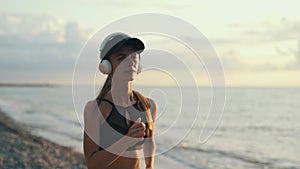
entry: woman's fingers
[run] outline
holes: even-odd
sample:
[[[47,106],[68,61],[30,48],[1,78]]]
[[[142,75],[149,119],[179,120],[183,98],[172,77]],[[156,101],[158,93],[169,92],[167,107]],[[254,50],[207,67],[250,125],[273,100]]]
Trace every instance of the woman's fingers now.
[[[145,129],[141,128],[137,128],[139,129],[133,129],[133,131],[132,131],[134,135],[141,137],[145,136]]]
[[[145,131],[144,127],[140,127],[138,128],[131,128],[129,131],[129,136],[136,137],[144,137],[145,135]]]
[[[136,132],[132,134],[132,137],[139,138],[144,137],[145,136],[145,132]]]
[[[146,126],[142,121],[141,123],[141,118],[138,118],[130,128],[128,132],[128,135],[132,137],[144,137],[146,135],[145,130],[146,130]]]
[[[138,118],[131,127],[134,127],[140,124],[141,122],[141,118]]]
[[[138,126],[134,127],[134,130],[139,131],[140,130],[145,131],[146,130],[146,126],[142,121]]]

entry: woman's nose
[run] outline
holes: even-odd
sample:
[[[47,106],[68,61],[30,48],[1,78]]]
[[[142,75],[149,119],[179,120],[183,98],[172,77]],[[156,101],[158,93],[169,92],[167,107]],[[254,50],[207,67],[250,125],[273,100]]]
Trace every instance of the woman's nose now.
[[[137,58],[138,58],[137,54],[131,54],[129,57],[130,64],[131,63],[136,63],[137,62]]]
[[[131,54],[130,55],[130,59],[134,61],[137,59],[138,54],[137,53],[133,53]]]

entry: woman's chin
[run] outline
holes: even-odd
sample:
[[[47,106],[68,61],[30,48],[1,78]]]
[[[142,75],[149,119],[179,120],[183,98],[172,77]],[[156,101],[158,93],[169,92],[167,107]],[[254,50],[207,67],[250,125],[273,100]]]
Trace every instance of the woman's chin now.
[[[126,73],[118,74],[114,74],[113,77],[117,79],[115,80],[128,81],[133,81],[136,77],[136,73],[134,72],[130,72],[132,73]]]
[[[124,78],[129,81],[133,81],[135,78],[135,73],[131,73],[133,74],[124,74]]]
[[[135,78],[135,76],[130,76],[132,77],[128,77],[129,82],[130,81],[133,81]]]

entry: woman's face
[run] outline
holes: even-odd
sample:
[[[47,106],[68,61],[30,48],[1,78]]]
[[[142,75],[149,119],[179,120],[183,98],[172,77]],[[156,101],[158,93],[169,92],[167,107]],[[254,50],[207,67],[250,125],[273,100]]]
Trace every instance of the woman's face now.
[[[133,47],[128,45],[123,45],[119,50],[119,51],[114,54],[111,55],[110,59],[112,66],[112,73],[114,78],[118,78],[118,80],[121,80],[130,81],[134,80],[138,70],[139,58],[139,54],[136,52],[135,51]]]

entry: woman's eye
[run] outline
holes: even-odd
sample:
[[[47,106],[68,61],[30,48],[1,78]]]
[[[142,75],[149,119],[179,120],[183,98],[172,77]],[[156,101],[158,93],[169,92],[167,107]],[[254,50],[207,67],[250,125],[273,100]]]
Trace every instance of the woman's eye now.
[[[117,59],[120,61],[124,60],[126,57],[125,56],[121,56]]]

